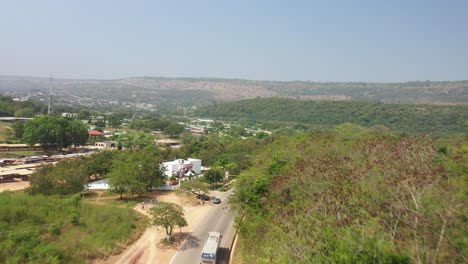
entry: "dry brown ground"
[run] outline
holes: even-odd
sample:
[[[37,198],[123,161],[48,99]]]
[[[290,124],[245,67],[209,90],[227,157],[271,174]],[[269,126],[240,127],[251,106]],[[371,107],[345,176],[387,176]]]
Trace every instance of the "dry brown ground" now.
[[[12,182],[0,183],[0,192],[2,192],[8,190],[12,191],[21,190],[26,188],[30,186],[30,183],[27,181],[16,181]]]
[[[173,192],[158,192],[150,195],[152,197],[162,201],[175,203],[183,206],[186,219],[188,223],[187,227],[175,230],[173,234],[177,241],[172,246],[166,246],[160,242],[166,237],[164,228],[149,227],[141,236],[141,237],[119,254],[111,256],[104,260],[96,260],[92,263],[99,264],[109,264],[146,263],[165,264],[169,263],[172,257],[176,252],[180,245],[193,228],[213,204],[207,203],[200,205],[198,200],[193,197],[182,197],[178,196]],[[133,208],[141,213],[149,216],[149,209],[152,205],[145,205],[145,209],[141,209],[141,203]]]

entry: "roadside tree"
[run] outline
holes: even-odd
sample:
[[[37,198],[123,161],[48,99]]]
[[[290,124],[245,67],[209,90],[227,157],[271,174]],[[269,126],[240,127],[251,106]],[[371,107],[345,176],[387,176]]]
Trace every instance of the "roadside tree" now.
[[[135,161],[137,165],[136,174],[136,179],[144,185],[147,191],[151,191],[152,187],[156,187],[161,186],[165,184],[165,179],[164,170],[161,166],[162,160],[158,154],[156,148],[151,145],[140,151],[137,153]]]
[[[166,232],[166,239],[169,243],[172,233],[175,227],[184,227],[188,225],[183,212],[183,208],[179,205],[172,203],[162,202],[158,202],[155,206],[150,209],[150,212],[153,218],[153,225],[158,226],[165,228]]]
[[[195,194],[200,195],[208,192],[209,190],[209,189],[206,184],[198,179],[194,179],[196,180],[187,181],[182,183],[181,185],[181,189],[192,192]]]
[[[137,188],[136,184],[132,182],[135,177],[135,166],[129,161],[128,156],[128,152],[119,157],[115,160],[110,171],[107,175],[109,178],[110,191],[120,194],[120,199],[123,199],[123,194],[130,191],[134,192]]]
[[[213,187],[215,183],[222,180],[223,178],[223,173],[221,169],[220,168],[212,167],[212,168],[204,173],[203,179],[205,182],[213,184]]]

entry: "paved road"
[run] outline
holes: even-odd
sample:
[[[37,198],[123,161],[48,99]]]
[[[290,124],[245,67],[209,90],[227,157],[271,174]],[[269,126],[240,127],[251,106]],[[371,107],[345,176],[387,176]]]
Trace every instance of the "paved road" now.
[[[221,204],[215,205],[210,209],[205,218],[200,221],[194,228],[186,240],[175,255],[170,263],[173,264],[185,264],[200,263],[200,257],[208,232],[219,232],[222,236],[217,254],[218,255],[217,264],[225,264],[229,263],[229,252],[235,235],[234,220],[234,216],[233,212],[229,210],[229,199],[231,190],[224,193],[219,192],[217,196],[221,198],[222,202]]]

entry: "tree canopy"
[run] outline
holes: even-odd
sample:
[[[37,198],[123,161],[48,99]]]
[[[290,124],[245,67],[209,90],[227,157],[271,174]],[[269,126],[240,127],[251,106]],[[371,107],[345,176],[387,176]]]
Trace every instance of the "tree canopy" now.
[[[88,137],[87,126],[76,120],[70,120],[60,117],[44,115],[35,118],[27,122],[24,126],[24,131],[23,138],[28,144],[32,145],[39,143],[46,150],[53,148],[61,149],[73,145],[75,146],[85,144]]]
[[[123,193],[129,193],[133,196],[135,194],[139,195],[147,191],[151,191],[153,187],[164,185],[165,181],[165,177],[163,169],[160,165],[162,162],[161,156],[155,147],[149,146],[144,149],[136,151],[122,151],[115,157],[109,171],[106,176],[109,177],[109,183],[112,191],[119,193],[122,199]]]
[[[153,218],[153,225],[158,226],[165,228],[168,243],[170,241],[172,232],[175,227],[183,227],[188,225],[183,212],[183,208],[179,205],[173,203],[161,202],[156,203],[150,210],[151,214]]]
[[[232,102],[202,107],[195,111],[194,115],[227,120],[235,120],[240,122],[249,121],[253,123],[262,123],[273,128],[280,128],[286,126],[301,128],[315,128],[332,127],[344,123],[352,123],[367,127],[382,125],[393,131],[407,132],[411,133],[428,132],[437,134],[458,133],[467,133],[468,127],[466,120],[468,113],[468,106],[464,105],[456,106],[425,105],[391,104],[350,101],[310,101],[279,98],[262,98]],[[233,127],[230,131],[231,134],[238,134],[242,133],[241,129]]]

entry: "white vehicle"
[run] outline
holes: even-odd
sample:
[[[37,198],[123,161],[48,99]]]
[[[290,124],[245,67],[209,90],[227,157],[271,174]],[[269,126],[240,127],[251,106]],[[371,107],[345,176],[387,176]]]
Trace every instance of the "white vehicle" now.
[[[201,257],[201,262],[199,263],[216,263],[216,255],[219,244],[219,241],[221,237],[220,233],[216,232],[209,232],[204,246],[202,250]]]

